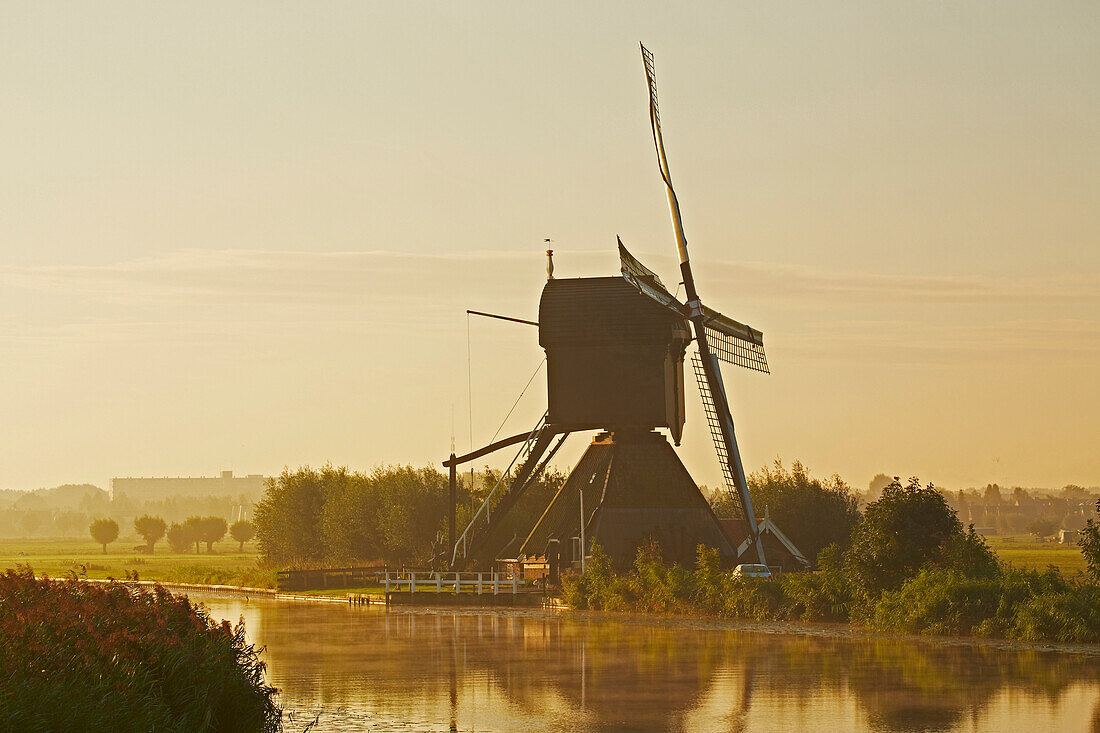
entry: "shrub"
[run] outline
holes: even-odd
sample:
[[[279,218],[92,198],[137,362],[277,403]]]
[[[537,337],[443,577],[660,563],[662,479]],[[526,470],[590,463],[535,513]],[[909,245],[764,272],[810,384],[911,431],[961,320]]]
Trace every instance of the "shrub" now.
[[[194,540],[191,527],[177,523],[173,523],[167,530],[167,540],[172,551],[176,553],[183,553],[189,550]]]
[[[924,488],[914,476],[905,487],[896,479],[884,489],[880,499],[868,505],[854,532],[851,546],[846,554],[846,565],[856,593],[866,600],[873,600],[885,590],[897,588],[927,563],[942,559],[946,542],[962,533],[961,523],[942,495],[930,484]]]
[[[232,628],[228,622],[214,623],[202,608],[159,587],[144,591],[118,583],[103,585],[77,581],[36,580],[28,567],[0,574],[0,638],[4,638],[4,653],[0,658],[0,729],[27,731],[111,730],[123,733],[153,731],[249,733],[279,730],[280,712],[274,702],[275,690],[263,682],[264,666],[253,647],[245,642],[243,622]]]
[[[1014,623],[1008,633],[1008,637],[1024,641],[1035,641],[1052,640],[1069,643],[1095,642],[1100,641],[1100,586],[1081,584],[1067,591],[1050,594],[1034,595],[1021,604],[1015,615]]]
[[[199,516],[190,516],[183,522],[183,526],[190,540],[195,546],[195,551],[197,555],[200,551],[200,543],[203,537],[203,530],[204,518]]]
[[[89,527],[89,531],[94,540],[103,546],[103,554],[107,554],[107,544],[116,540],[119,534],[119,528],[117,522],[111,519],[101,519],[93,521]]]
[[[778,579],[784,595],[784,617],[791,620],[816,621],[847,621],[850,617],[852,605],[851,589],[843,575],[835,571],[822,571],[815,573],[797,573],[782,575]]]
[[[151,554],[153,550],[155,543],[165,536],[166,528],[166,524],[163,518],[144,515],[134,520],[135,531],[146,540],[147,545],[146,549]]]
[[[229,528],[230,533],[234,540],[239,541],[239,551],[243,552],[243,544],[254,537],[255,531],[252,523],[246,520],[239,520],[231,525]]]
[[[968,635],[976,632],[981,624],[997,615],[1002,595],[1002,584],[998,578],[969,578],[952,569],[926,568],[896,590],[884,592],[869,613],[869,625],[880,630],[939,635]]]
[[[600,545],[594,545],[590,556],[586,562],[586,572],[582,575],[568,576],[564,579],[563,588],[566,601],[571,607],[579,609],[610,610],[614,611],[627,610],[633,607],[628,578],[615,574],[610,558]]]
[[[732,577],[728,584],[722,610],[720,615],[729,617],[753,619],[763,621],[783,619],[785,615],[782,610],[784,600],[782,587],[776,580],[768,578]]]
[[[224,518],[216,516],[208,516],[200,518],[198,525],[198,535],[201,540],[206,543],[208,554],[213,552],[213,543],[221,540],[226,534],[228,527],[226,520]]]
[[[983,537],[974,531],[973,525],[970,525],[965,533],[956,534],[948,538],[942,546],[937,564],[943,567],[952,569],[967,577],[974,578],[990,578],[996,576],[1001,569],[995,554],[986,543]]]

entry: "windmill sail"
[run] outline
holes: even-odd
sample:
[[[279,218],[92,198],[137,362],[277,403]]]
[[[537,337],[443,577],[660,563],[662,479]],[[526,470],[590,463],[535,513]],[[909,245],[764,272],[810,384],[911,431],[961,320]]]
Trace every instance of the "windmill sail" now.
[[[643,46],[641,46],[649,93],[649,106],[652,132],[661,175],[665,185],[681,266],[685,267],[688,260],[687,243],[683,228],[677,197],[674,191],[664,149],[661,129],[655,72],[653,55]],[[693,286],[689,285],[689,295],[694,299]],[[685,284],[690,280],[690,270],[686,275]]]
[[[763,344],[763,333],[729,318],[703,305],[706,338],[712,352],[725,362],[763,373],[770,373]]]
[[[688,308],[667,291],[657,275],[630,254],[619,238],[618,243],[622,276],[643,294],[682,317],[688,317]]]
[[[762,334],[703,306],[697,293],[691,270],[679,206],[671,181],[661,130],[653,55],[641,45],[649,96],[650,121],[660,170],[665,186],[687,301],[682,312],[693,324],[698,351],[698,375],[707,387],[702,392],[705,408],[709,404],[708,416],[718,455],[727,484],[732,484],[739,498],[747,531],[760,563],[766,564],[764,548],[760,540],[760,530],[755,518],[719,365],[720,357],[732,363],[763,371],[768,370],[762,347]],[[680,304],[660,285],[654,274],[632,258],[631,268],[624,266],[624,275],[629,280],[640,283],[639,289],[653,297],[651,290],[668,297],[675,303]]]

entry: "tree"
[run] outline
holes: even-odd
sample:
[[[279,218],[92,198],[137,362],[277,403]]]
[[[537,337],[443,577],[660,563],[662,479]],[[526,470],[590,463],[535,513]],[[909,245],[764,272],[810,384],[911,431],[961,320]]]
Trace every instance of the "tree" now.
[[[930,484],[923,488],[915,476],[904,487],[896,477],[884,490],[880,499],[868,505],[853,534],[851,546],[846,554],[846,565],[856,591],[865,597],[876,597],[884,590],[897,588],[928,562],[943,559],[947,542],[964,534],[961,523],[942,495]]]
[[[103,546],[103,553],[107,554],[107,544],[116,540],[119,534],[119,526],[113,519],[100,519],[92,522],[89,527],[89,531],[94,540]]]
[[[1095,519],[1089,518],[1080,533],[1077,544],[1080,546],[1087,563],[1088,571],[1094,580],[1100,580],[1100,523]],[[1096,510],[1100,514],[1100,500],[1096,501]]]
[[[883,489],[891,483],[892,478],[883,473],[877,473],[871,480],[868,487],[867,502],[876,501],[881,495]]]
[[[989,484],[985,487],[983,497],[986,504],[996,504],[1001,502],[1000,486],[994,483],[995,484]]]
[[[184,553],[189,549],[194,540],[190,529],[184,524],[172,523],[167,532],[167,540],[171,550],[176,553]]]
[[[304,467],[292,473],[287,469],[277,478],[269,480],[264,496],[256,506],[253,519],[262,558],[266,563],[286,566],[319,561],[325,555],[321,535],[321,523],[327,485],[346,481],[347,469],[334,469],[330,466],[320,471]]]
[[[323,502],[320,541],[325,555],[330,561],[347,562],[382,560],[392,564],[427,562],[431,558],[433,542],[444,524],[447,513],[447,478],[431,467],[415,469],[410,466],[377,467],[368,475],[328,469],[322,472]]]
[[[134,520],[135,531],[146,540],[150,554],[153,553],[155,543],[165,536],[166,528],[166,523],[162,518],[150,516],[146,514]]]
[[[1078,485],[1070,484],[1063,487],[1060,492],[1060,495],[1072,504],[1079,504],[1092,501],[1095,497],[1086,489]]]
[[[203,534],[203,524],[204,518],[199,516],[191,516],[182,524],[190,540],[194,543],[196,554],[200,554],[200,544]]]
[[[432,542],[444,524],[447,514],[448,481],[440,472],[431,467],[415,469],[410,466],[390,466],[375,469],[368,479],[374,484],[380,503],[378,513],[383,539],[384,558],[391,564],[422,564],[430,559]]]
[[[240,520],[229,526],[229,531],[234,540],[240,543],[239,551],[243,552],[243,544],[253,538],[255,534],[255,530],[251,522],[244,520]]]
[[[1054,534],[1058,528],[1060,523],[1057,518],[1040,518],[1033,521],[1028,524],[1027,529],[1031,534],[1039,538],[1048,537]]]
[[[208,553],[212,553],[212,547],[213,543],[221,540],[226,534],[228,527],[225,519],[218,516],[207,516],[201,518],[199,526],[199,538],[206,543]]]
[[[770,467],[766,466],[748,477],[748,486],[753,505],[758,517],[767,512],[775,523],[814,564],[820,551],[834,543],[844,550],[850,544],[851,534],[859,517],[857,501],[846,484],[836,475],[825,481],[812,477],[800,462],[795,461],[788,472],[779,459]]]

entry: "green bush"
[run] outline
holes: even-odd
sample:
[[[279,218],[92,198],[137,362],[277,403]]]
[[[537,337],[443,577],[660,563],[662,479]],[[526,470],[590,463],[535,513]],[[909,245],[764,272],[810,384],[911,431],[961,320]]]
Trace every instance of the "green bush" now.
[[[846,553],[846,567],[856,594],[866,602],[875,600],[883,591],[895,589],[918,572],[928,562],[942,562],[948,542],[963,533],[961,523],[943,496],[930,484],[923,487],[915,476],[904,486],[896,479],[883,489],[881,499],[868,505],[853,534],[851,546]]]
[[[885,631],[940,635],[968,635],[976,632],[981,623],[997,616],[1002,594],[1002,584],[999,578],[969,578],[953,569],[925,568],[895,591],[885,591],[867,613],[870,627]]]
[[[569,607],[581,609],[620,611],[633,610],[634,606],[628,578],[616,574],[613,569],[610,558],[600,546],[596,545],[586,563],[586,572],[582,575],[566,577],[563,583],[564,597]]]
[[[960,533],[915,574],[896,588],[873,597],[855,594],[838,548],[828,547],[819,556],[821,571],[784,574],[774,578],[743,578],[721,567],[718,551],[700,546],[693,570],[664,564],[658,547],[650,544],[640,549],[628,574],[616,574],[606,553],[596,546],[585,575],[566,578],[564,601],[574,609],[696,614],[763,621],[792,620],[858,622],[880,631],[935,635],[973,635],[1029,641],[1100,642],[1100,586],[1068,581],[1053,569],[1043,572],[998,567],[980,537],[971,532]]]
[[[817,621],[847,621],[850,617],[852,602],[851,588],[843,574],[835,570],[823,570],[816,573],[797,573],[781,575],[778,580],[782,588],[784,597],[784,616],[790,620]]]
[[[0,657],[0,729],[34,732],[101,731],[144,733],[149,731],[219,733],[266,733],[279,730],[281,714],[274,701],[275,690],[263,682],[264,667],[255,648],[245,642],[243,622],[233,629],[228,622],[214,623],[202,608],[159,587],[147,591],[118,583],[104,584],[36,579],[28,567],[0,574],[0,634],[5,652]]]
[[[1069,643],[1100,642],[1100,587],[1081,583],[1066,591],[1032,596],[1019,606],[1015,614],[1014,622],[1007,635],[1011,638],[1026,641],[1042,641],[1051,640]]]

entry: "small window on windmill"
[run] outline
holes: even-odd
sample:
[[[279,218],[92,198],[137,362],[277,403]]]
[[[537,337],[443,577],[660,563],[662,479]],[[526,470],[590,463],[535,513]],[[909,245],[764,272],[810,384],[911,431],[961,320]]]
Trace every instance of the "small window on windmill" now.
[[[581,540],[579,536],[571,537],[572,557],[572,561],[578,563],[580,562],[582,557]]]

